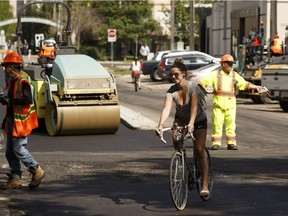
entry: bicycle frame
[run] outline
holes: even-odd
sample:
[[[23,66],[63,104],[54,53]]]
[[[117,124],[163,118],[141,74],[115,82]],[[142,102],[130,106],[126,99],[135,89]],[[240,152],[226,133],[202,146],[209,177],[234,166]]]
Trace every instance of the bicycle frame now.
[[[194,150],[190,161],[186,154],[186,150],[184,146],[184,142],[188,139],[196,140],[195,139],[192,133],[188,134],[184,136],[183,134],[185,127],[175,125],[171,128],[164,128],[163,131],[176,130],[176,134],[177,148],[173,154],[170,161],[169,177],[170,193],[174,206],[179,210],[183,210],[186,206],[188,198],[188,191],[192,191],[194,183],[196,183],[199,196],[202,186],[202,178],[197,168],[198,162],[197,158],[194,154]],[[212,177],[212,168],[210,154],[206,147],[205,149],[208,165],[208,177],[209,179],[208,184],[209,184],[208,188],[211,193],[212,189],[213,182]],[[206,196],[200,196],[202,200],[206,201],[210,198],[210,194]],[[163,134],[159,134],[162,142],[166,143],[166,140],[163,138]],[[189,166],[189,161],[193,162],[193,166]]]

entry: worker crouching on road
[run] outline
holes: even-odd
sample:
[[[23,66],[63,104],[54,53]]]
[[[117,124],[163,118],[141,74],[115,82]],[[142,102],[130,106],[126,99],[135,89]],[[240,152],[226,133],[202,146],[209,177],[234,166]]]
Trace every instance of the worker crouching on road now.
[[[7,96],[2,96],[0,100],[2,104],[7,106],[6,115],[2,125],[7,135],[6,157],[10,167],[9,181],[1,188],[5,190],[21,188],[22,185],[21,180],[21,166],[20,161],[27,167],[29,172],[32,174],[32,178],[29,187],[32,188],[38,187],[44,177],[44,172],[25,146],[27,146],[28,137],[31,133],[33,129],[38,127],[38,122],[32,96],[30,83],[27,78],[27,74],[21,70],[22,68],[22,59],[17,53],[13,52],[8,54],[4,59],[2,63],[5,72],[9,75],[10,79],[9,79]]]
[[[221,70],[216,70],[200,81],[201,86],[204,88],[209,87],[213,87],[214,94],[213,101],[212,126],[211,150],[218,150],[221,145],[223,124],[225,123],[227,150],[237,150],[236,139],[236,122],[235,124],[236,116],[236,96],[235,98],[236,88],[240,90],[255,89],[259,92],[262,88],[261,86],[257,86],[246,81],[236,72],[234,72],[232,67],[235,62],[232,56],[228,54],[224,54],[221,59]]]

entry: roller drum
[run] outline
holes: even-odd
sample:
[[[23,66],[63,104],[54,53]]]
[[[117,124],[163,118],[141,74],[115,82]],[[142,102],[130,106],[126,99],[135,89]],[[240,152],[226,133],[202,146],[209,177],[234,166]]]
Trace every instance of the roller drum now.
[[[55,104],[50,103],[46,104],[45,122],[47,130],[50,136],[58,135],[81,134],[95,134],[114,133],[118,130],[120,123],[120,106],[118,105],[88,106],[60,106],[56,107]]]

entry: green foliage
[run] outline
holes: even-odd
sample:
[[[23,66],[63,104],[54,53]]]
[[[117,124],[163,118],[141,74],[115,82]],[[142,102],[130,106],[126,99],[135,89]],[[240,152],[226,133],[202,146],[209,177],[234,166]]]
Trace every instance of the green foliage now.
[[[0,1],[0,21],[3,21],[8,19],[12,19],[13,17],[12,7],[10,6],[9,1]],[[13,39],[14,33],[15,35],[15,31],[16,25],[14,24],[10,25],[8,25],[6,26],[0,27],[0,29],[5,31],[6,39]]]
[[[137,40],[140,42],[146,42],[149,44],[151,41],[151,36],[157,32],[160,28],[158,24],[152,17],[152,6],[147,0],[131,1],[117,1],[93,1],[90,6],[95,10],[99,20],[98,25],[94,25],[94,28],[98,28],[97,29],[92,36],[91,31],[87,31],[89,29],[81,31],[82,43],[87,43],[95,45],[98,49],[107,50],[107,56],[110,56],[110,48],[111,44],[107,41],[107,29],[117,29],[117,40],[114,44],[115,51],[116,57],[124,59],[124,56],[130,51],[127,49],[135,49],[133,48],[127,48],[133,46]]]
[[[145,41],[149,41],[151,38],[151,34],[155,33],[159,28],[158,23],[152,19],[152,5],[146,1],[106,1],[99,3],[95,2],[95,8],[100,16],[103,18],[103,24],[100,28],[100,37],[107,38],[107,29],[113,28],[117,30],[117,40],[123,41],[127,39],[129,40],[133,40],[137,37],[141,40]]]
[[[184,46],[190,45],[189,44],[189,32],[190,24],[189,20],[190,20],[189,0],[182,0],[178,1],[176,0],[174,6],[175,4],[175,32],[176,40],[175,42],[182,40],[184,42]],[[202,9],[198,8],[195,8],[194,32],[194,40],[195,44],[199,47],[200,40],[199,35],[200,37],[200,31],[199,33],[201,21],[200,19],[202,15]],[[214,0],[195,0],[195,4],[199,3],[204,4],[210,4],[214,2]],[[170,15],[170,10],[163,10],[167,17],[171,16]]]
[[[106,61],[108,58],[104,49],[100,49],[94,46],[86,46],[82,45],[79,51],[81,54],[85,54],[95,59],[102,61]]]

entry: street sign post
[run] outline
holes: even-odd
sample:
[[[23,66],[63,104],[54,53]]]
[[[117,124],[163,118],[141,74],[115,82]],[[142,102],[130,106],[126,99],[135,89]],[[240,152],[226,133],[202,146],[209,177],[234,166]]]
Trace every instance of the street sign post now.
[[[111,42],[111,55],[112,67],[113,65],[113,42],[116,42],[116,29],[109,29],[107,30],[108,36],[108,42]]]
[[[116,29],[108,29],[108,42],[116,42]]]

